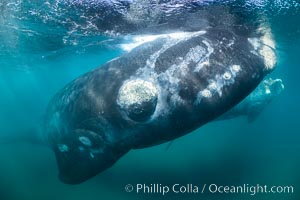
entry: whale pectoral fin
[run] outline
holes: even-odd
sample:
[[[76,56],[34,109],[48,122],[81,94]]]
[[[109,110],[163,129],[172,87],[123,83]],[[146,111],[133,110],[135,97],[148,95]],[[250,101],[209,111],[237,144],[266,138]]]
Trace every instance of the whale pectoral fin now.
[[[61,181],[70,184],[77,184],[83,182],[110,167],[123,155],[128,152],[128,150],[119,146],[116,144],[110,144],[104,139],[99,135],[91,131],[80,129],[75,130],[75,131],[60,139],[61,142],[57,144],[54,148],[55,153],[58,165],[59,173],[59,177]]]

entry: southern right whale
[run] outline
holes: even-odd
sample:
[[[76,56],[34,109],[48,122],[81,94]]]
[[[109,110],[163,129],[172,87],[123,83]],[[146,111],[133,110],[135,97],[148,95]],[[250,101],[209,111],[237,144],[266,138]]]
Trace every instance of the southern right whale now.
[[[267,33],[254,23],[246,23],[241,16],[233,12],[229,7],[205,7],[196,11],[184,13],[174,17],[170,21],[140,30],[146,33],[148,29],[158,33],[166,33],[154,40],[143,44],[98,68],[79,77],[60,90],[51,101],[39,130],[40,139],[54,151],[58,165],[60,178],[64,183],[75,184],[80,183],[94,176],[113,165],[118,159],[132,149],[148,147],[170,141],[186,134],[217,118],[235,106],[254,90],[264,77],[274,69],[276,61],[272,40],[265,40]]]
[[[247,96],[244,100],[234,107],[218,118],[215,120],[226,120],[234,118],[241,116],[243,116],[247,117],[248,122],[250,122],[254,121],[270,102],[274,100],[274,98],[281,94],[281,93],[284,89],[284,85],[281,79],[276,79],[268,78],[264,80],[263,80],[255,90]]]
[[[276,63],[276,58],[272,44],[267,44],[263,39],[265,35],[257,29],[240,23],[240,19],[226,8],[219,8],[212,14],[205,10],[200,10],[196,13],[191,14],[192,19],[196,15],[200,16],[207,22],[203,28],[170,34],[139,46],[129,52],[74,80],[61,90],[51,101],[42,126],[43,139],[54,150],[58,164],[60,178],[63,182],[74,184],[84,181],[110,167],[121,157],[130,150],[152,146],[169,141],[184,135],[215,119],[236,105],[252,92],[265,76],[273,70]],[[220,22],[217,18],[217,12],[224,21]]]

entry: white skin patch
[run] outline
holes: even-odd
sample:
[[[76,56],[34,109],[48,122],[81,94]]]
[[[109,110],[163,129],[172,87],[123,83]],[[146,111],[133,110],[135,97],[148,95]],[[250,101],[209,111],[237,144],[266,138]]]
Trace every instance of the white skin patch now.
[[[86,146],[91,146],[92,144],[92,143],[89,138],[82,136],[81,136],[78,138],[80,142]]]
[[[223,77],[226,81],[227,80],[231,79],[231,74],[229,72],[225,72],[223,75]]]
[[[276,62],[276,56],[274,52],[271,48],[267,46],[262,46],[264,47],[260,50],[260,54],[263,56],[266,67],[268,70],[272,70],[276,64],[277,60]]]
[[[209,80],[209,85],[203,90],[198,93],[196,101],[196,105],[200,103],[202,98],[209,98],[217,92],[221,98],[222,94],[222,89],[225,85],[229,85],[234,83],[235,80],[234,80],[241,68],[239,65],[233,65],[230,67],[230,71],[226,71],[223,75],[217,74],[214,80]]]
[[[198,46],[191,48],[187,54],[186,53],[185,58],[186,62],[190,63],[192,61],[196,63],[197,63],[202,60],[204,55],[205,55],[206,51],[206,49],[201,46]]]
[[[216,82],[213,82],[209,84],[208,88],[211,90],[217,90],[218,87]]]
[[[68,152],[69,150],[68,146],[64,144],[58,144],[58,149],[62,152]]]
[[[212,93],[209,89],[205,89],[203,90],[199,92],[198,91],[197,97],[195,103],[196,104],[200,104],[203,98],[210,98],[212,97]]]
[[[204,89],[204,90],[200,92],[203,97],[208,98],[212,97],[212,94],[210,90],[206,89]]]
[[[159,38],[165,38],[174,39],[180,41],[186,38],[192,37],[195,36],[202,35],[206,33],[206,31],[200,31],[196,32],[175,32],[166,34],[150,35],[142,35],[125,37],[126,40],[128,40],[128,42],[120,45],[121,48],[126,51],[130,51],[136,47],[141,45],[147,42],[150,42],[155,40]]]
[[[274,43],[273,37],[270,31],[271,30],[266,30],[265,32],[264,30],[264,35],[260,38],[249,38],[248,40],[253,47],[255,51],[264,59],[264,63],[266,67],[267,70],[273,70],[277,62],[277,58],[275,52],[274,53],[275,47],[275,41]],[[256,54],[258,54],[257,53],[253,52]]]
[[[233,64],[232,69],[234,72],[239,72],[241,69],[242,68],[238,65],[234,65]]]
[[[198,72],[205,66],[209,66],[210,63],[209,60],[210,55],[214,52],[214,49],[213,48],[208,41],[204,40],[202,42],[206,45],[207,49],[205,49],[204,53],[207,53],[204,55],[198,56],[202,58],[198,61],[198,62],[194,70],[194,72]]]
[[[126,108],[127,108],[131,105],[136,104],[141,104],[144,102],[149,102],[158,97],[158,93],[157,89],[154,84],[148,81],[138,79],[136,80],[132,80],[124,83],[122,87],[120,89],[118,97],[117,102],[121,107]]]

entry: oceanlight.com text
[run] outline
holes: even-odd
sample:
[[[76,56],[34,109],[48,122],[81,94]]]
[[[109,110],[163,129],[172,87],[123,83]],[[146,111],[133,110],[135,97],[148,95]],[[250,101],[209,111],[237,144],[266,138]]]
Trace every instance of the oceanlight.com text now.
[[[170,185],[157,183],[149,184],[142,183],[140,184],[128,184],[124,187],[126,192],[133,192],[137,194],[151,194],[166,195],[171,193],[176,194],[203,194],[207,193],[214,194],[242,194],[249,195],[253,196],[257,194],[294,194],[294,186],[271,186],[258,184],[254,185],[249,184],[235,185],[229,185],[207,184],[198,185],[196,184],[181,184],[177,183]]]

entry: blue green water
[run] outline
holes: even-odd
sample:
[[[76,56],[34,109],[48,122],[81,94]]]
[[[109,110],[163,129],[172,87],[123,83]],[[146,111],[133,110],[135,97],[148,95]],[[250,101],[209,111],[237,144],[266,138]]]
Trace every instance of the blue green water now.
[[[253,124],[242,118],[208,124],[190,134],[178,139],[166,150],[166,144],[145,149],[132,151],[118,161],[113,167],[84,183],[72,186],[61,183],[57,177],[58,172],[55,157],[51,150],[39,145],[25,144],[12,144],[0,145],[0,200],[59,199],[73,200],[92,199],[235,199],[300,199],[300,114],[300,89],[299,85],[300,65],[300,7],[298,1],[264,1],[245,1],[249,8],[260,11],[269,21],[277,46],[278,66],[271,76],[284,80],[285,91],[271,103]],[[73,12],[59,6],[61,1],[52,0],[47,4],[41,1],[1,0],[0,6],[0,137],[17,136],[38,122],[52,96],[67,83],[84,73],[124,53],[119,45],[125,41],[120,37],[110,37],[99,34],[84,22],[75,25],[65,18]],[[125,184],[158,183],[168,185],[176,183],[201,185],[214,183],[220,185],[262,184],[273,185],[294,185],[294,194],[268,194],[252,196],[232,194],[194,194],[170,195],[126,193],[124,189]]]

